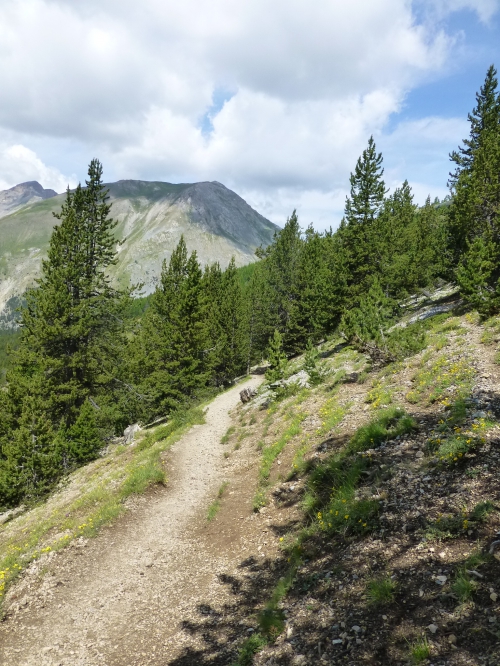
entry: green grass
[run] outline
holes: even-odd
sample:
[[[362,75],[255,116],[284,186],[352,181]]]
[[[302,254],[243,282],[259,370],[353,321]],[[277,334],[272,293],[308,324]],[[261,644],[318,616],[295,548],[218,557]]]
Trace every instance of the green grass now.
[[[375,384],[371,390],[367,393],[365,401],[370,404],[373,409],[379,408],[381,406],[386,407],[392,403],[392,393],[394,392],[379,381],[375,383]]]
[[[383,442],[413,430],[416,425],[414,419],[397,407],[392,407],[380,412],[375,419],[366,425],[359,428],[345,447],[314,468],[310,476],[307,490],[303,502],[303,509],[311,516],[319,530],[332,534],[365,533],[373,530],[377,524],[377,517],[380,507],[377,501],[356,498],[356,489],[360,484],[362,473],[371,463],[369,455],[358,455],[378,446]]]
[[[458,317],[452,317],[448,316],[446,320],[441,323],[434,320],[432,327],[433,332],[438,333],[444,333],[463,329],[462,325]]]
[[[411,432],[417,427],[416,421],[401,408],[394,406],[380,411],[375,418],[368,424],[359,428],[349,442],[346,453],[351,453],[362,452],[372,448],[376,448],[383,442]]]
[[[464,508],[460,514],[439,515],[437,519],[429,523],[426,530],[425,536],[427,540],[431,540],[435,539],[440,540],[455,538],[463,534],[466,534],[473,524],[484,523],[492,512],[497,510],[494,504],[489,501],[485,501],[477,503],[470,512]],[[473,568],[473,565],[469,564],[467,568]]]
[[[226,490],[229,485],[229,481],[225,481],[219,488],[216,500],[211,504],[208,510],[207,516],[207,520],[210,522],[215,518],[221,507],[221,500]]]
[[[253,658],[269,641],[259,633],[255,633],[245,640],[241,648],[236,662],[234,662],[233,666],[251,666],[253,663]]]
[[[263,448],[261,464],[259,474],[260,481],[267,481],[269,478],[272,466],[279,455],[283,450],[289,441],[301,432],[301,423],[306,418],[306,414],[302,413],[298,413],[294,418],[291,423],[277,440],[272,444]]]
[[[229,440],[230,436],[235,432],[235,426],[230,426],[226,432],[221,439],[221,444],[226,444]]]
[[[370,604],[375,605],[383,605],[393,601],[396,587],[396,583],[389,576],[384,578],[373,579],[368,582],[366,589],[366,595]]]
[[[265,488],[268,482],[273,464],[290,440],[297,436],[301,431],[301,424],[307,415],[300,412],[293,417],[292,421],[277,440],[268,446],[263,445],[261,449],[262,453],[261,462],[259,472],[259,485],[253,503],[254,510],[257,510],[263,506],[265,506],[266,498]]]
[[[409,653],[410,658],[413,664],[421,664],[427,660],[431,655],[431,649],[430,645],[426,636],[424,635],[410,644]]]
[[[194,424],[205,422],[202,410],[199,406],[174,415],[170,423],[146,433],[147,445],[141,446],[141,440],[134,446],[111,448],[107,455],[79,469],[64,481],[70,492],[56,492],[45,501],[0,527],[0,598],[23,569],[46,553],[64,548],[76,538],[95,536],[103,526],[113,521],[125,511],[124,502],[129,495],[142,493],[151,485],[165,483],[165,473],[161,455]]]
[[[462,604],[468,601],[472,598],[473,594],[477,587],[477,583],[471,578],[464,568],[463,570],[459,571],[451,587],[452,592]]]
[[[453,387],[453,394],[455,398],[462,398],[470,393],[475,371],[469,359],[464,357],[453,359],[443,354],[430,364],[426,364],[414,377],[414,388],[406,394],[406,399],[412,403],[425,403],[430,404],[450,396],[449,389]]]

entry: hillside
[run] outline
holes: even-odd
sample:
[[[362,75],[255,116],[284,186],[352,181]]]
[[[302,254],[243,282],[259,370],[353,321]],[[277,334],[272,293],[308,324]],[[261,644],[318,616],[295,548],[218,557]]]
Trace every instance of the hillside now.
[[[254,250],[259,246],[269,244],[277,227],[251,208],[241,197],[217,182],[208,182],[175,185],[169,183],[127,180],[108,184],[112,206],[112,215],[118,222],[115,232],[119,241],[117,263],[113,270],[116,284],[144,283],[144,293],[151,293],[159,276],[163,259],[168,259],[183,233],[189,250],[196,250],[202,264],[219,261],[224,268],[233,255],[239,267],[255,260]],[[40,269],[55,221],[51,213],[59,211],[65,195],[57,195],[51,190],[45,190],[37,183],[26,183],[0,193],[0,235],[2,242],[0,253],[0,314],[13,297],[19,296],[32,284]]]
[[[499,559],[500,499],[498,487],[500,429],[498,395],[500,380],[497,351],[500,323],[498,316],[482,323],[444,290],[412,307],[403,321],[425,316],[425,335],[418,352],[377,368],[365,355],[333,338],[319,346],[318,385],[299,387],[304,358],[299,356],[287,366],[287,389],[262,385],[256,398],[226,414],[237,399],[237,388],[221,395],[209,408],[205,425],[194,415],[177,432],[175,423],[141,433],[131,447],[116,441],[102,458],[74,473],[60,491],[45,503],[13,519],[0,529],[1,570],[8,585],[0,642],[2,658],[9,664],[117,664],[255,666],[375,665],[496,666],[499,662]],[[190,423],[196,423],[178,445],[172,445]],[[156,483],[142,499],[136,495]]]

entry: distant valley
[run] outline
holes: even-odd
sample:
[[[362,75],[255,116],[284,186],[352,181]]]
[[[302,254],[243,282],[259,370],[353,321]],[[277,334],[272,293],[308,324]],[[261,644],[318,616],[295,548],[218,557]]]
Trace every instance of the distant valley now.
[[[142,283],[145,294],[153,292],[163,260],[169,256],[183,233],[189,251],[196,250],[201,264],[217,261],[224,267],[234,255],[238,267],[255,261],[255,248],[268,245],[278,227],[254,210],[238,195],[218,182],[203,182],[191,184],[176,184],[131,180],[123,180],[108,185],[113,217],[118,223],[116,229],[118,260],[113,272],[114,282],[119,285]],[[60,210],[65,195],[43,188],[37,181],[20,184],[0,194],[0,328],[8,326],[18,299],[39,274],[42,260],[46,254],[53,226],[57,222],[51,214]]]

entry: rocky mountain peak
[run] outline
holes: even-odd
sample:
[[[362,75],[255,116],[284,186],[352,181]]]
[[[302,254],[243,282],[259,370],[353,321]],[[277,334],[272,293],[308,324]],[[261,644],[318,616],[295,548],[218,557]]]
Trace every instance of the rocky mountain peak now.
[[[0,192],[0,217],[12,213],[26,205],[38,202],[56,196],[58,193],[51,189],[45,189],[41,184],[36,181],[26,181],[6,190]]]

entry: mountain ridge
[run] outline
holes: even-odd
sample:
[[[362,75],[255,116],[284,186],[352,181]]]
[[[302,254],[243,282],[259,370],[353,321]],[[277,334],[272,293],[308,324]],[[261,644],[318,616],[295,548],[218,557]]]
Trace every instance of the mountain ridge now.
[[[27,181],[16,185],[4,191],[0,191],[0,217],[3,217],[14,212],[24,206],[54,197],[58,194],[55,190],[43,188],[38,181]]]
[[[183,234],[189,251],[196,251],[201,264],[208,264],[217,261],[224,267],[234,255],[237,266],[241,266],[255,261],[255,249],[261,245],[268,245],[279,228],[256,211],[237,194],[219,182],[173,183],[127,179],[106,184],[112,205],[111,214],[116,221],[117,262],[112,271],[113,282],[118,286],[143,283],[143,294],[152,293],[159,277],[163,260],[168,258]],[[2,242],[0,253],[0,314],[6,310],[11,299],[20,297],[40,273],[42,259],[46,254],[53,227],[57,222],[51,213],[59,211],[65,196],[43,188],[38,182],[30,181],[0,193],[0,235]]]

